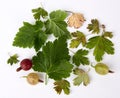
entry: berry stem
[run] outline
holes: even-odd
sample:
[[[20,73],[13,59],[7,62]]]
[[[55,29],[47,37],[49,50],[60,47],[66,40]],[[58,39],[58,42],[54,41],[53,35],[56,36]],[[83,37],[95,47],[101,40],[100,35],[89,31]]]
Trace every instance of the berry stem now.
[[[113,71],[109,70],[109,73],[115,73]]]
[[[39,79],[38,81],[40,82],[44,82],[44,81]]]
[[[18,72],[23,69],[20,67],[19,68],[18,67],[16,71]]]

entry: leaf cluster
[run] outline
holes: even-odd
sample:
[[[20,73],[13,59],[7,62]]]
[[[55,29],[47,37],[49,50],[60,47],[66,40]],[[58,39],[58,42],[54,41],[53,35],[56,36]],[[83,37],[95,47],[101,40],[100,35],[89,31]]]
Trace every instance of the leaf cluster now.
[[[31,68],[35,71],[41,72],[45,73],[48,78],[55,80],[54,84],[55,88],[54,86],[55,91],[59,94],[61,94],[62,90],[63,90],[65,94],[70,94],[70,85],[69,81],[65,80],[72,74],[73,71],[73,74],[77,75],[77,77],[73,79],[73,85],[78,86],[82,83],[86,86],[90,83],[90,79],[88,74],[89,73],[84,71],[84,70],[80,68],[83,65],[90,65],[91,63],[89,59],[89,51],[93,50],[93,55],[95,58],[96,62],[99,62],[103,60],[104,53],[105,54],[114,54],[114,45],[112,41],[110,40],[113,36],[112,32],[108,31],[106,31],[106,29],[104,25],[100,25],[99,21],[96,19],[92,19],[90,24],[88,24],[87,28],[89,32],[93,34],[95,36],[88,38],[90,39],[85,38],[87,37],[82,31],[76,30],[76,26],[73,24],[77,22],[75,17],[78,17],[77,15],[82,18],[84,22],[85,21],[83,15],[81,16],[81,14],[77,14],[72,16],[72,20],[75,18],[75,21],[73,20],[72,21],[72,27],[75,27],[75,32],[71,33],[68,28],[70,24],[67,24],[66,20],[69,16],[67,12],[62,10],[56,10],[49,13],[44,9],[40,7],[35,9],[32,10],[35,21],[34,23],[24,22],[23,21],[23,26],[19,28],[19,30],[16,35],[13,42],[13,46],[25,48],[34,48],[36,52],[36,53],[32,58],[33,67]],[[12,56],[8,61],[11,65],[18,62],[17,58],[16,56]],[[49,35],[53,35],[55,39],[54,41],[49,41]],[[75,48],[76,48],[76,52],[72,52],[73,54],[74,55],[70,55],[69,50]],[[70,48],[68,48],[69,44],[68,41],[70,41]],[[77,23],[82,22],[77,18],[79,21]],[[81,47],[80,46],[79,48],[80,44],[82,44]]]

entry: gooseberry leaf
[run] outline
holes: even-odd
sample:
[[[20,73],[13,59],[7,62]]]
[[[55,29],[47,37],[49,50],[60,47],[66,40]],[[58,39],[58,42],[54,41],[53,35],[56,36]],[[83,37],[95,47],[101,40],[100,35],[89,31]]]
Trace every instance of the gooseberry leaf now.
[[[49,18],[45,23],[46,29],[46,33],[49,34],[54,34],[55,37],[58,37],[63,36],[63,35],[68,37],[69,38],[70,38],[70,34],[68,30],[67,29],[67,23],[64,21],[67,16],[67,13],[66,12],[61,10],[59,10],[51,12],[49,16],[50,16],[50,20]]]
[[[43,45],[42,51],[39,51],[36,56],[34,56],[32,60],[33,62],[33,66],[34,64],[33,68],[35,71],[44,72],[50,77],[48,78],[51,78],[55,80],[61,80],[63,78],[69,77],[73,67],[72,63],[71,65],[69,61],[70,58],[68,50],[66,41],[66,37],[59,37],[61,38],[57,39],[52,43],[52,42],[45,43],[47,44],[44,47]]]
[[[103,36],[96,36],[94,37],[93,37],[89,39],[86,47],[90,49],[94,49],[93,55],[95,56],[96,61],[101,61],[103,58],[103,56],[105,53],[110,54],[114,54],[114,49],[113,45],[115,45],[111,42],[113,41],[111,41],[105,37]]]
[[[72,16],[71,14],[69,18],[68,16],[68,21],[67,22],[69,27],[74,27],[76,29],[80,28],[83,24],[85,20],[84,16],[82,15],[84,14],[78,13],[72,13]]]
[[[19,62],[18,57],[18,56],[19,55],[15,54],[11,56],[10,57],[7,61],[7,65],[8,64],[12,65],[15,64]]]
[[[69,93],[70,95],[70,83],[66,80],[58,80],[54,82],[55,88],[54,86],[55,91],[59,94],[61,94],[61,93],[63,89],[64,93],[68,95]]]
[[[99,22],[97,19],[93,19],[92,18],[91,23],[90,25],[89,23],[87,29],[93,33],[97,33],[96,34],[100,33]]]
[[[24,22],[22,27],[20,28],[15,37],[13,42],[13,46],[21,47],[25,48],[29,47],[27,48],[31,48],[34,47],[37,52],[45,42],[47,38],[47,36],[43,30],[42,31],[43,23],[40,21],[36,21],[36,23],[34,25],[27,22]]]
[[[38,20],[42,17],[43,18],[46,16],[48,16],[48,12],[44,9],[40,7],[39,8],[33,9],[32,8],[32,13],[35,13],[33,15],[36,20]]]
[[[73,63],[77,66],[80,66],[81,64],[85,65],[89,65],[89,61],[88,57],[85,56],[88,54],[88,50],[79,49],[74,55],[72,59]]]
[[[79,44],[83,43],[82,44],[84,47],[86,43],[86,38],[84,34],[82,32],[78,31],[71,33],[71,35],[76,38],[74,39],[72,39],[70,44],[70,48],[76,48],[80,45]]]
[[[73,71],[76,76],[77,74],[77,77],[73,79],[73,83],[75,86],[79,86],[82,82],[84,86],[86,86],[90,83],[90,79],[87,73],[87,71],[86,73],[83,69],[75,68]]]
[[[106,31],[105,31],[103,35],[105,37],[107,37],[112,38],[113,36],[112,32]]]

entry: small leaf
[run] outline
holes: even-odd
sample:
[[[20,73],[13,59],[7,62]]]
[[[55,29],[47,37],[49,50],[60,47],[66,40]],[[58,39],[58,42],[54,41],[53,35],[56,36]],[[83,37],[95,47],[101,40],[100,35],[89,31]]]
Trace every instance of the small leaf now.
[[[99,25],[99,21],[97,19],[93,19],[92,18],[91,23],[90,25],[89,23],[87,29],[90,31],[92,31],[92,33],[97,33],[97,35],[100,31]]]
[[[73,83],[75,86],[79,86],[82,82],[84,86],[87,86],[90,82],[89,76],[88,75],[83,69],[75,68],[73,71],[76,76],[77,74],[77,77],[73,79]]]
[[[70,86],[70,83],[66,80],[61,80],[54,82],[55,88],[54,86],[55,91],[59,94],[61,94],[61,93],[63,89],[64,93],[68,95],[69,93],[70,95],[70,88],[69,90]]]
[[[86,57],[85,57],[88,53],[88,51],[86,50],[79,49],[81,50],[78,50],[75,54],[72,59],[73,60],[73,64],[74,62],[76,66],[80,66],[80,64],[87,65],[89,65],[89,59]]]
[[[101,61],[103,58],[103,56],[105,53],[110,54],[114,54],[114,50],[113,46],[114,44],[108,39],[103,36],[96,36],[94,37],[93,37],[88,40],[90,42],[88,42],[86,47],[90,49],[94,48],[94,50],[93,54],[95,57],[96,61]]]
[[[103,35],[105,37],[107,37],[112,38],[113,36],[112,32],[105,31]]]
[[[47,11],[40,7],[39,8],[33,9],[32,8],[32,12],[35,13],[33,15],[36,20],[39,20],[41,16],[43,19],[45,16],[49,16],[48,15]]]
[[[72,39],[70,44],[70,48],[77,48],[81,42],[84,47],[86,43],[86,38],[84,34],[81,32],[78,31],[71,34],[73,35],[71,36],[76,37],[76,39]]]
[[[18,55],[16,54],[12,55],[14,56],[10,56],[10,57],[7,61],[7,63],[11,65],[15,64],[19,62],[18,57]]]
[[[79,13],[71,13],[73,14],[69,17],[68,18],[68,22],[67,20],[68,26],[73,27],[77,29],[81,27],[83,24],[85,20],[83,14]]]

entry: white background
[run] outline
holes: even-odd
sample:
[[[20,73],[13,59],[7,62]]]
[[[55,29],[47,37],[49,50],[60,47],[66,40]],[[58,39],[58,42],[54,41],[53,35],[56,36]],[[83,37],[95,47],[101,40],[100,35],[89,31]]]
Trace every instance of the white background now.
[[[120,62],[119,64],[120,58],[120,0],[0,0],[0,98],[49,98],[47,97],[54,98],[120,98]],[[64,95],[63,93],[60,95],[56,94],[56,93],[53,88],[53,81],[51,80],[50,79],[48,85],[43,84],[39,84],[35,86],[33,86],[29,85],[26,81],[26,79],[22,78],[21,77],[28,74],[31,71],[27,72],[24,71],[18,72],[15,71],[19,64],[11,66],[6,63],[8,58],[10,54],[18,53],[20,57],[19,59],[25,58],[26,57],[30,57],[34,54],[34,50],[32,49],[23,49],[17,48],[12,46],[12,42],[15,35],[18,31],[18,27],[22,26],[23,21],[33,22],[34,20],[32,16],[31,9],[39,7],[41,4],[46,10],[50,12],[50,11],[60,9],[69,10],[83,13],[87,21],[85,22],[88,23],[92,18],[96,18],[100,20],[100,22],[105,24],[107,29],[107,30],[112,31],[114,36],[112,39],[115,45],[115,53],[114,55],[104,56],[104,58],[103,62],[109,65],[109,67],[116,73],[112,74],[109,74],[105,76],[101,76],[97,74],[92,70],[89,72],[91,80],[91,83],[86,87],[82,85],[78,87],[76,87],[71,84],[71,94],[69,95]],[[80,29],[84,31],[84,27]],[[72,78],[68,79],[71,80]]]

